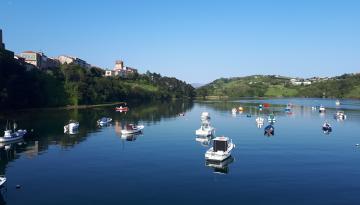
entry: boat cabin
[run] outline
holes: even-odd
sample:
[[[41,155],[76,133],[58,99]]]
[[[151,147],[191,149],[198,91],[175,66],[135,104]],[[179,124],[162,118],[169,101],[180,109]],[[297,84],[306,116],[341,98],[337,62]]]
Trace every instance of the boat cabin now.
[[[221,151],[226,152],[228,148],[229,140],[229,138],[225,137],[217,137],[213,139],[213,150],[214,152]]]

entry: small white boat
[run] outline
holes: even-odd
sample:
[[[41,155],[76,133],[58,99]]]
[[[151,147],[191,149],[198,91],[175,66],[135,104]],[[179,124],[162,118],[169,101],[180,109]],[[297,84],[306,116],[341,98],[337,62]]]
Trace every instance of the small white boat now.
[[[323,113],[327,111],[326,110],[325,107],[321,105],[319,108],[319,113]]]
[[[0,178],[0,187],[4,185],[7,180],[5,176],[1,175]]]
[[[210,114],[207,112],[203,112],[201,115],[201,119],[202,121],[209,120],[210,120]]]
[[[210,149],[206,151],[205,155],[205,159],[207,160],[214,161],[222,161],[226,159],[231,156],[231,152],[232,150],[235,146],[229,138],[227,137],[221,136],[223,137],[217,137],[213,139],[213,145]]]
[[[337,111],[334,116],[335,119],[341,120],[345,120],[346,119],[346,115],[345,115],[344,111]]]
[[[97,121],[98,124],[102,126],[107,124],[111,122],[112,120],[112,118],[109,118],[103,117]]]
[[[195,134],[198,136],[210,136],[214,135],[215,131],[215,128],[211,126],[209,121],[207,120],[201,122],[201,126],[200,128],[196,130]]]
[[[123,135],[132,134],[138,133],[142,131],[144,129],[144,125],[137,125],[129,124],[125,126],[125,129],[121,130],[121,132]]]
[[[317,108],[314,106],[311,107],[312,110],[316,110]]]
[[[78,131],[79,126],[79,122],[72,120],[70,120],[68,124],[64,126],[64,133],[68,133],[71,134],[76,133],[77,129]]]
[[[340,104],[341,104],[339,100],[336,100],[335,102],[336,106],[340,106]]]

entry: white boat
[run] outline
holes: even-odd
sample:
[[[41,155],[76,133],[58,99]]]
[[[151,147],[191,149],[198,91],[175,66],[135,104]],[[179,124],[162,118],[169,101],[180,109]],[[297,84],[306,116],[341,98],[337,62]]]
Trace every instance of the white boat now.
[[[121,130],[121,133],[124,135],[137,133],[141,132],[144,128],[144,125],[137,125],[129,124],[125,126],[125,129]]]
[[[102,126],[107,124],[111,122],[112,120],[112,118],[109,118],[103,117],[97,121],[98,124]]]
[[[235,146],[229,138],[227,137],[221,136],[223,137],[217,137],[213,139],[213,145],[210,149],[206,151],[205,155],[205,159],[207,160],[214,161],[222,161],[226,159],[231,156],[231,151]]]
[[[319,108],[319,113],[323,113],[327,111],[326,110],[325,107],[321,105]]]
[[[346,119],[346,115],[345,115],[344,111],[337,111],[334,116],[335,119],[344,120]]]
[[[336,106],[340,106],[340,104],[341,104],[339,100],[336,100],[335,102]]]
[[[5,176],[1,175],[0,178],[0,187],[4,185],[7,180]]]
[[[311,107],[312,110],[316,110],[316,107],[314,106]]]
[[[232,112],[233,115],[236,115],[237,111],[236,107],[235,109],[234,107],[231,112]]]
[[[210,136],[214,135],[215,131],[215,128],[211,126],[209,121],[207,120],[201,122],[201,126],[200,128],[195,131],[197,132],[195,132],[197,136]]]
[[[209,120],[210,120],[210,114],[207,112],[203,112],[201,115],[201,119],[202,121]]]
[[[64,126],[64,133],[75,134],[79,127],[79,122],[72,120],[70,120],[68,124]]]

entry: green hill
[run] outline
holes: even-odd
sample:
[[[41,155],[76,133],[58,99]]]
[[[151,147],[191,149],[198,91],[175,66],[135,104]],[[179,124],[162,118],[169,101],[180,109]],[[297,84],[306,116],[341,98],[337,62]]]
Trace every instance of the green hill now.
[[[360,74],[343,74],[345,75],[329,78],[312,78],[310,85],[304,85],[303,83],[299,85],[295,85],[290,81],[292,78],[283,76],[265,75],[256,75],[244,77],[226,78],[221,78],[195,90],[198,97],[206,98],[210,96],[225,97],[235,98],[238,97],[323,97],[346,98],[360,98]],[[304,80],[309,82],[310,80]]]

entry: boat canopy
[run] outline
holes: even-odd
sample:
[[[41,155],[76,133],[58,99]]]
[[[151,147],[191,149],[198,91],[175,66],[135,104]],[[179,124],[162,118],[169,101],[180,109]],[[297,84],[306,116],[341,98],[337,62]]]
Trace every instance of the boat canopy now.
[[[213,140],[213,148],[214,152],[221,151],[225,151],[223,152],[227,151],[228,145],[228,138],[224,137],[218,137]]]

